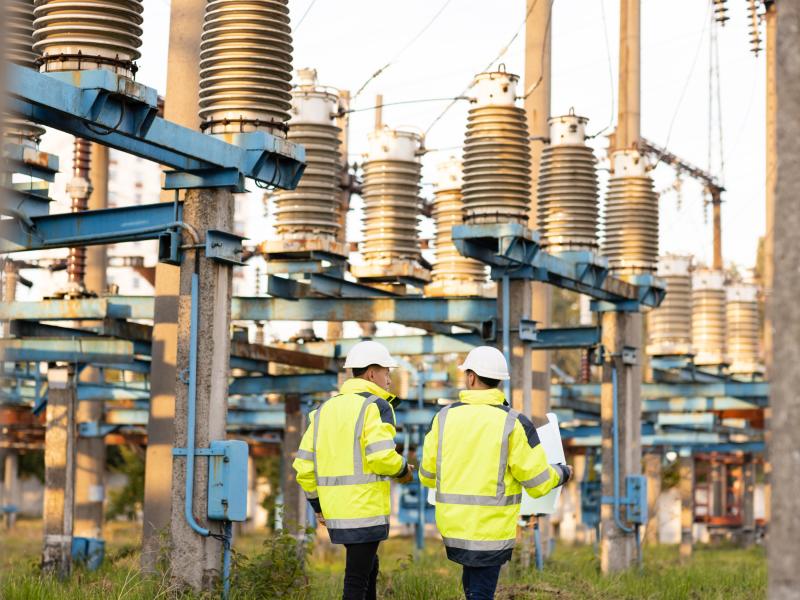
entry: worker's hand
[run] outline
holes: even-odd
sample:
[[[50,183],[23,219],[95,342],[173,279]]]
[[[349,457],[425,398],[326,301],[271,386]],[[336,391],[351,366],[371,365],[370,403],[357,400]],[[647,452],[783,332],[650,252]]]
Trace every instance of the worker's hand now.
[[[322,513],[316,513],[316,517],[320,525],[326,527],[326,522]]]
[[[396,478],[396,481],[401,484],[406,484],[412,481],[413,468],[414,469],[412,465],[408,464],[404,475],[400,477]]]
[[[564,473],[562,485],[569,481],[573,478],[574,470],[570,465],[566,464],[559,464],[560,467]]]

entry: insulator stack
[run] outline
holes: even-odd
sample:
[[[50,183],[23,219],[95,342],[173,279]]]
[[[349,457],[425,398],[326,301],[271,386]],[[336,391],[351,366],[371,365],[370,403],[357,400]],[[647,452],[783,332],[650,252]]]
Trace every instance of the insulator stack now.
[[[41,71],[71,71],[97,69],[106,69],[131,79],[137,70],[134,61],[140,57],[143,6],[141,0],[36,0],[33,50],[41,56]]]
[[[71,212],[78,212],[88,210],[88,201],[92,191],[90,181],[91,153],[91,142],[81,138],[75,138],[73,149],[73,177],[67,186],[67,190],[71,197]],[[68,282],[73,286],[79,288],[83,286],[86,266],[86,247],[70,247],[67,265]]]
[[[292,44],[288,0],[210,0],[207,5],[201,43],[200,64],[200,115],[203,129],[212,134],[235,133],[262,130],[284,137],[291,110]]]
[[[722,271],[709,269],[701,269],[694,272],[692,284],[692,344],[695,354],[695,363],[699,365],[721,365],[727,363],[726,340],[726,294],[724,286],[724,275]]]
[[[37,56],[33,49],[33,0],[7,0],[6,7],[6,23],[5,60],[24,67],[33,69],[37,68],[36,60]],[[4,115],[4,138],[13,143],[35,147],[46,130],[42,127],[32,122],[12,116]]]
[[[572,114],[550,119],[550,143],[542,152],[538,184],[538,228],[543,246],[553,253],[597,249],[598,205],[598,185],[595,167],[596,161],[592,149],[587,146],[585,130],[588,119]]]
[[[646,164],[644,158],[636,150],[622,150],[612,153],[613,174],[609,180],[604,211],[604,223],[605,227],[602,254],[608,258],[612,271],[620,275],[633,275],[655,271],[658,254],[659,220],[658,194],[654,190],[653,181],[646,172]]]
[[[751,374],[763,372],[763,367],[760,363],[759,348],[761,330],[758,305],[758,290],[756,286],[747,284],[738,284],[727,289],[727,349],[731,364],[730,372],[740,374]]]
[[[665,281],[667,293],[659,307],[651,311],[648,316],[648,342],[647,353],[654,356],[673,355],[685,355],[691,353],[692,331],[692,277],[690,273],[691,256],[666,255],[661,257],[658,263],[657,277]]]
[[[516,105],[518,76],[504,72],[490,72],[477,75],[474,86],[475,104],[469,111],[463,158],[463,185],[462,190],[466,223],[492,223],[517,222],[527,226],[531,191],[529,134],[524,110]]]
[[[728,9],[726,5],[728,0],[713,0],[714,15],[716,22],[723,26],[730,19],[727,15]]]
[[[461,191],[462,181],[462,164],[458,159],[452,157],[439,165],[433,201],[433,217],[436,225],[435,244],[435,260],[432,271],[433,284],[446,285],[453,282],[484,282],[486,278],[486,268],[482,263],[462,256],[456,248],[452,239],[452,227],[463,224],[463,200]]]
[[[311,236],[322,236],[334,240],[338,238],[341,230],[340,216],[341,194],[339,189],[341,169],[339,130],[334,124],[339,98],[333,90],[318,86],[315,70],[300,70],[300,83],[293,92],[292,115],[289,125],[288,140],[305,146],[307,166],[298,186],[294,191],[282,191],[276,194],[276,231],[282,238],[307,238]]]
[[[362,189],[364,204],[364,234],[363,255],[367,263],[378,263],[390,265],[393,259],[418,259],[421,255],[417,228],[420,209],[419,189],[420,185],[420,165],[417,154],[421,146],[421,136],[415,132],[385,128],[369,134],[369,150],[363,167],[364,173]]]
[[[749,24],[749,29],[751,50],[757,57],[761,49],[761,30],[760,32],[761,16],[759,13],[759,8],[761,4],[760,0],[748,0]]]

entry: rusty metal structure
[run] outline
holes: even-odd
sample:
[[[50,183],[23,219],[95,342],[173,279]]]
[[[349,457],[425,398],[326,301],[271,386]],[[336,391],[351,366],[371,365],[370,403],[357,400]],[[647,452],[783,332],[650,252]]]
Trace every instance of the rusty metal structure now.
[[[474,105],[469,112],[464,144],[462,192],[465,212],[463,221],[469,224],[514,222],[527,225],[531,190],[529,133],[524,109],[516,105],[519,76],[503,71],[477,74],[473,85]]]
[[[262,130],[284,137],[291,110],[292,44],[288,0],[210,0],[207,5],[202,37],[200,59],[200,116],[206,133],[223,134]]]
[[[674,356],[691,354],[692,332],[692,293],[691,256],[679,255],[665,255],[659,258],[657,276],[666,282],[668,293],[661,305],[648,314],[648,339],[647,354],[654,356]]]
[[[596,250],[598,243],[597,237],[598,221],[598,185],[595,167],[596,161],[592,149],[586,145],[586,126],[588,119],[576,115],[571,110],[569,114],[550,119],[550,143],[542,152],[538,183],[538,229],[541,235],[541,244],[550,252],[557,253],[565,251]]]
[[[316,71],[312,69],[302,69],[298,71],[299,81],[292,94],[292,105],[288,139],[305,147],[307,165],[303,177],[295,190],[278,192],[275,196],[276,231],[282,239],[323,237],[335,240],[341,236],[340,214],[342,197],[340,188],[341,170],[339,128],[333,123],[338,109],[338,95],[334,89],[320,86],[317,81]]]
[[[725,276],[722,271],[702,268],[695,271],[693,275],[692,288],[692,344],[695,354],[695,364],[713,366],[719,366],[727,363],[726,332],[726,303]]]
[[[612,153],[612,175],[608,184],[604,209],[604,237],[602,245],[602,254],[608,258],[612,271],[621,275],[634,275],[642,273],[651,273],[655,271],[658,256],[659,228],[658,196],[654,189],[652,179],[647,173],[647,161],[635,150],[622,150]]]
[[[133,77],[136,71],[135,61],[140,57],[143,6],[141,0],[35,0],[34,42],[33,49],[40,57],[41,71],[75,71],[93,69],[107,69],[126,77]]]

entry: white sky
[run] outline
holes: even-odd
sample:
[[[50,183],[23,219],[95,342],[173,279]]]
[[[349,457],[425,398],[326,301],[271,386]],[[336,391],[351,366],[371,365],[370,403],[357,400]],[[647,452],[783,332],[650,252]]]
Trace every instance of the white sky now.
[[[708,129],[709,0],[642,0],[642,134],[662,146],[668,141],[669,150],[701,167],[708,167]],[[730,21],[719,32],[725,168],[721,175],[727,188],[723,210],[723,251],[726,259],[747,268],[754,264],[757,241],[764,228],[764,56],[750,53],[746,2],[729,2]],[[452,0],[440,17],[415,44],[366,89],[353,108],[371,106],[375,93],[383,93],[385,102],[456,96],[496,56],[520,27],[525,14],[525,0]],[[414,37],[447,0],[338,0],[316,0],[295,35],[294,67],[316,67],[322,84],[354,91]],[[555,0],[553,18],[553,55],[552,114],[563,114],[573,106],[577,113],[588,117],[590,133],[608,126],[613,103],[605,36],[609,39],[614,98],[617,90],[618,0]],[[711,258],[711,229],[703,214],[701,187],[688,179],[683,187],[681,209],[675,192],[662,195],[662,251],[694,253],[701,261]],[[165,91],[169,16],[169,0],[145,0],[144,46],[137,80]],[[466,105],[460,102],[433,129],[427,140],[427,148],[444,148],[461,145],[466,121]],[[384,121],[391,126],[412,125],[425,129],[445,105],[441,103],[424,103],[384,108]],[[352,115],[350,152],[358,155],[365,150],[367,132],[373,127],[373,112],[367,111]],[[509,72],[524,73],[524,35],[522,31],[503,58]],[[654,173],[657,190],[667,189],[674,180],[670,167],[660,166]],[[424,157],[424,177],[429,178],[438,162],[449,154],[433,151]],[[294,24],[306,12],[313,0],[289,0]],[[720,175],[718,146],[715,140],[713,170]]]

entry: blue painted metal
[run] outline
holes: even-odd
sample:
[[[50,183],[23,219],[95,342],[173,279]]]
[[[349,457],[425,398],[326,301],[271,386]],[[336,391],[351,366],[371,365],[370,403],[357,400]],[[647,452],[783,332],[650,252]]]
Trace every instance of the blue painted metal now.
[[[626,513],[626,517],[629,522],[640,525],[646,524],[648,517],[647,492],[647,478],[643,475],[630,475],[626,477],[626,502],[627,508]]]
[[[536,569],[541,572],[544,567],[544,559],[539,522],[538,517],[534,517],[534,536],[535,558]]]
[[[530,344],[531,348],[536,350],[570,348],[587,348],[596,346],[600,343],[601,331],[599,327],[582,327],[538,329],[535,321],[522,319],[519,325],[519,337]]]
[[[42,338],[30,339],[0,339],[0,356],[7,361],[21,361],[46,362],[59,361],[75,363],[91,363],[95,364],[110,363],[123,363],[133,360],[134,345],[128,341],[96,337],[94,338],[64,339],[46,339]]]
[[[596,527],[600,522],[601,503],[602,489],[602,482],[598,480],[584,480],[580,482],[581,496],[581,515],[582,523],[590,527]]]
[[[94,571],[100,568],[104,559],[105,543],[102,539],[82,537],[72,537],[71,555],[74,562],[83,564],[89,571]]]
[[[213,520],[234,521],[245,521],[247,517],[248,474],[248,446],[246,442],[239,440],[228,440],[224,441],[212,441],[210,445],[211,453],[208,464],[208,518]]]
[[[463,323],[479,323],[495,317],[495,299],[475,298],[376,298],[372,299],[354,298],[344,302],[336,298],[305,298],[294,301],[277,298],[237,297],[232,300],[232,321],[292,321],[313,319],[328,321],[385,321],[458,324]],[[121,319],[153,319],[154,298],[147,296],[108,296],[110,297],[67,300],[48,300],[33,302],[15,302],[0,304],[0,320],[74,320],[78,319],[101,320],[106,318]]]
[[[55,176],[59,169],[59,160],[58,156],[31,147],[5,142],[2,147],[3,156],[6,163],[5,167],[10,172],[24,175],[49,182],[55,181]]]
[[[752,382],[729,381],[722,382],[700,382],[646,383],[642,384],[642,398],[646,400],[667,399],[672,400],[700,398],[733,398],[746,399],[759,405],[766,405],[769,393],[769,383],[760,381]],[[600,384],[560,384],[551,386],[551,393],[554,398],[566,397],[573,398],[600,398]]]
[[[229,394],[234,395],[277,393],[297,393],[301,394],[331,391],[337,389],[337,374],[310,374],[308,375],[267,376],[238,377],[233,379],[229,387]]]
[[[113,424],[102,423],[97,421],[96,421],[78,423],[78,433],[80,437],[89,438],[102,438],[109,434],[118,430],[122,426],[118,424]]]
[[[306,277],[311,288],[317,292],[332,297],[360,298],[383,297],[397,297],[399,294],[354,282],[348,281],[341,277],[337,277],[324,273],[310,273]]]
[[[156,116],[156,91],[104,70],[61,73],[42,73],[12,64],[8,66],[9,72],[7,109],[23,118],[64,131],[155,162],[194,176],[202,188],[221,184],[217,174],[218,170],[236,170],[241,176],[234,191],[245,191],[241,184],[246,176],[269,186],[287,189],[295,188],[304,170],[305,152],[303,147],[264,132],[253,132],[226,136],[230,143],[175,124]],[[166,174],[166,188],[172,189],[188,183],[183,175],[177,177]],[[230,187],[230,180],[225,180],[225,187]]]
[[[21,189],[5,190],[5,202],[0,205],[0,214],[17,218],[23,223],[27,225],[31,225],[34,218],[43,216],[49,214],[51,200],[46,194],[42,195],[36,191],[26,191]]]
[[[381,343],[393,354],[400,355],[415,355],[461,353],[469,352],[473,347],[481,345],[485,342],[480,335],[469,333],[459,333],[446,335],[427,335],[405,336],[379,337],[371,338]],[[292,349],[304,351],[319,355],[343,358],[355,344],[362,342],[362,337],[352,339],[342,339],[335,342],[311,342],[300,345],[292,346]]]
[[[619,458],[619,437],[618,376],[616,360],[612,359],[611,367],[612,385],[612,437],[613,459],[613,495],[612,499],[613,507],[613,515],[615,523],[620,530],[626,533],[633,533],[633,528],[629,527],[622,523],[620,512],[620,508],[621,502],[619,484],[620,471]]]
[[[637,305],[657,306],[664,297],[664,283],[652,277],[640,278],[633,283],[609,275],[606,260],[589,253],[551,255],[541,251],[538,242],[539,236],[519,223],[484,225],[464,225],[453,227],[452,234],[454,244],[463,255],[484,262],[492,267],[492,279],[501,279],[505,274],[515,278],[537,280],[585,294],[597,300],[618,304],[631,301]]]
[[[15,220],[0,221],[0,252],[11,252],[57,248],[68,246],[83,246],[155,239],[164,231],[175,224],[174,203],[164,203],[50,215],[31,218],[32,227],[23,227],[22,223]],[[179,221],[182,217],[182,205],[178,204]]]
[[[205,257],[224,264],[239,265],[245,264],[241,260],[243,252],[242,245],[242,241],[248,238],[222,231],[210,229],[206,230],[205,245]]]
[[[511,373],[511,367],[512,363],[511,359],[510,324],[510,279],[507,273],[502,276],[501,281],[502,288],[501,292],[502,300],[502,340],[503,352],[509,371],[509,376]],[[511,386],[511,380],[510,377],[503,382],[505,398],[510,402],[512,397]]]

